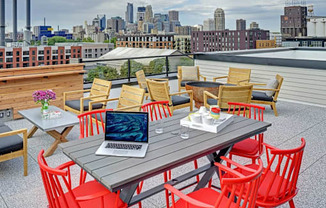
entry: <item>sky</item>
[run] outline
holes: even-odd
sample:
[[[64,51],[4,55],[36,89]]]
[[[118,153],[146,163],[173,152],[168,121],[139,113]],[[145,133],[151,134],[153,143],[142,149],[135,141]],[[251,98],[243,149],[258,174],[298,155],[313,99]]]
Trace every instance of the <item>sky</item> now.
[[[250,23],[254,21],[258,23],[260,28],[272,31],[280,31],[280,17],[283,13],[283,8],[285,4],[285,0],[175,0],[171,1],[167,0],[79,0],[31,0],[32,4],[31,8],[32,12],[32,18],[31,22],[32,26],[44,25],[44,16],[46,19],[46,25],[51,25],[56,30],[60,25],[60,29],[67,29],[71,30],[73,25],[83,25],[86,19],[90,24],[92,20],[98,14],[105,14],[107,19],[113,16],[120,16],[125,19],[127,2],[134,3],[134,19],[136,16],[136,7],[141,6],[152,5],[153,13],[168,13],[169,10],[178,10],[181,25],[189,25],[202,24],[205,19],[214,17],[214,12],[216,8],[222,8],[225,12],[226,28],[231,30],[236,28],[236,19],[246,19],[248,28]],[[18,31],[22,30],[26,24],[25,18],[26,14],[26,1],[18,0]],[[307,5],[314,4],[314,15],[326,16],[326,0],[306,0]],[[6,6],[6,32],[12,31],[12,0],[5,0]]]

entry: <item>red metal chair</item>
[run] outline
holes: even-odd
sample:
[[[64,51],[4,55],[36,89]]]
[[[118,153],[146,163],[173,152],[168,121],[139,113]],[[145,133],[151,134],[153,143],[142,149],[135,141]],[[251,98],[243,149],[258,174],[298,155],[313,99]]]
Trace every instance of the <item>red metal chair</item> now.
[[[251,160],[254,162],[257,157],[261,156],[263,152],[263,133],[262,133],[258,135],[257,136],[256,134],[254,139],[249,138],[241,141],[235,144],[234,145],[232,149],[229,153],[229,158],[232,159],[232,155],[236,155],[253,159]],[[240,116],[246,117],[260,121],[264,120],[263,114],[264,114],[265,107],[250,104],[240,103],[228,102],[228,106],[229,104],[228,113]]]
[[[301,145],[295,149],[282,150],[272,146],[264,143],[266,149],[267,167],[264,169],[261,181],[261,184],[258,191],[257,206],[264,207],[276,207],[288,202],[291,208],[295,208],[293,199],[296,195],[298,193],[297,182],[301,165],[304,150],[306,143],[304,139],[305,138],[301,138]],[[247,166],[249,167],[255,168],[255,165]]]
[[[219,169],[221,188],[220,192],[210,188],[203,188],[188,194],[184,194],[169,184],[165,184],[166,189],[172,192],[172,204],[171,208],[230,208],[228,207],[237,208],[239,207],[244,208],[252,208],[256,206],[256,198],[259,185],[260,179],[263,169],[262,161],[258,158],[258,168],[256,169],[249,168],[242,165],[238,164],[231,160],[224,157],[220,157],[227,162],[228,166],[235,166],[237,170],[231,168],[223,165],[219,163],[214,163]],[[244,175],[239,172],[239,170],[246,171],[247,175]],[[175,202],[175,195],[176,195],[181,199]],[[236,201],[234,200],[236,196]]]
[[[77,186],[73,188],[71,171],[70,167],[76,164],[72,161],[65,163],[55,168],[49,167],[44,157],[44,150],[41,150],[38,156],[38,164],[39,164],[43,182],[50,208],[63,208],[61,207],[69,208],[67,207],[80,208],[98,207],[105,208],[124,208],[128,206],[121,200],[119,196],[119,191],[117,194],[111,192],[99,183],[95,181],[90,181],[85,183],[81,183]],[[82,180],[82,174],[80,177],[80,183]]]
[[[94,135],[94,130],[96,134],[104,133],[105,129],[105,112],[107,111],[111,111],[114,109],[100,109],[102,110],[98,110],[86,112],[79,115],[78,115],[80,126],[80,139]]]

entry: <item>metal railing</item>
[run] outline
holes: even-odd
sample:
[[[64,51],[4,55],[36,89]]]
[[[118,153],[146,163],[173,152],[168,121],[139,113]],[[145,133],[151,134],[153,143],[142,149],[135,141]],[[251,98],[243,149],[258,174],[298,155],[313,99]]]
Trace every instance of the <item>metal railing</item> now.
[[[177,55],[170,55],[138,57],[133,57],[113,59],[95,59],[91,60],[79,59],[79,63],[85,63],[85,69],[87,72],[84,76],[84,80],[85,88],[88,88],[86,84],[92,83],[94,78],[99,78],[117,82],[113,82],[113,85],[130,84],[135,82],[135,72],[140,70],[144,70],[146,76],[152,76],[165,77],[171,79],[176,79],[177,67],[180,66],[194,66],[194,60],[192,55],[179,54]]]

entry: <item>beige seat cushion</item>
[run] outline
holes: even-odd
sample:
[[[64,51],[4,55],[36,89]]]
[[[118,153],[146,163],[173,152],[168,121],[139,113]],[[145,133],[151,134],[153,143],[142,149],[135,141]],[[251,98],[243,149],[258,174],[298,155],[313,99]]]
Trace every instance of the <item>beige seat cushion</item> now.
[[[182,69],[182,80],[198,80],[197,67],[195,66],[183,66]]]
[[[277,89],[279,84],[278,80],[277,80],[274,78],[271,79],[271,81],[270,79],[266,85],[266,88],[269,89]],[[266,91],[265,93],[268,97],[272,97],[275,93],[275,91]]]

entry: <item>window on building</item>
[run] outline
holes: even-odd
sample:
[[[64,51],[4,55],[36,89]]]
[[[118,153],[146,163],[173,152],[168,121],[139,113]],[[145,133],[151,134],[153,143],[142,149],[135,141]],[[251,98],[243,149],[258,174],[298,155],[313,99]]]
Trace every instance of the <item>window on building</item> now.
[[[6,56],[13,56],[13,52],[11,51],[7,52],[6,51]]]
[[[35,57],[33,55],[32,60],[33,61],[35,61]]]
[[[19,63],[17,63],[16,66],[18,69],[20,67]]]
[[[3,52],[0,52],[0,56],[3,56]]]
[[[12,64],[8,64],[7,63],[6,68],[13,68],[13,65]]]
[[[0,69],[4,67],[2,66],[4,65],[0,64]]]
[[[23,51],[23,55],[29,55],[29,51]]]
[[[28,61],[29,61],[29,57],[23,57],[23,62]]]
[[[16,51],[16,56],[19,56],[20,54],[20,52],[18,51]]]
[[[38,54],[44,54],[44,50],[40,50],[39,52],[38,50]]]
[[[16,57],[16,62],[19,62],[20,60],[20,58],[18,57]]]
[[[13,60],[13,58],[6,58],[6,62],[12,62]]]
[[[29,63],[23,63],[23,67],[29,67]]]
[[[36,54],[34,50],[32,51],[32,55],[35,55]]]

